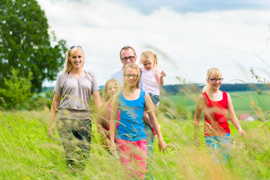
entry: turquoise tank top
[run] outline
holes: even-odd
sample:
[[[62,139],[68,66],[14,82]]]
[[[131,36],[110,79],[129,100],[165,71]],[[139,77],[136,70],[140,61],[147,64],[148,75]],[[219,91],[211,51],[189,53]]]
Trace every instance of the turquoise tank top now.
[[[126,100],[121,92],[118,97],[118,101],[120,106],[120,116],[121,118],[119,122],[119,126],[117,132],[117,139],[121,139],[129,141],[136,141],[141,140],[146,138],[145,129],[144,131],[143,115],[145,107],[145,91],[141,90],[139,98],[135,100]]]

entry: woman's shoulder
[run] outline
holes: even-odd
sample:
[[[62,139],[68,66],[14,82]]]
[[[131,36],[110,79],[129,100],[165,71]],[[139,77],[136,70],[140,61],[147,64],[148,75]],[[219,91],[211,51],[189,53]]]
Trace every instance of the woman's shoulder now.
[[[67,75],[69,74],[63,71],[61,71],[58,73],[58,77],[68,76]]]
[[[85,71],[86,75],[85,77],[90,80],[92,81],[95,77],[96,77],[94,73],[90,71]]]
[[[95,76],[96,75],[92,72],[87,70],[85,72],[86,74],[91,76]]]
[[[58,79],[59,80],[66,79],[68,77],[68,73],[64,72],[65,71],[60,71],[62,72],[59,72],[57,80]]]

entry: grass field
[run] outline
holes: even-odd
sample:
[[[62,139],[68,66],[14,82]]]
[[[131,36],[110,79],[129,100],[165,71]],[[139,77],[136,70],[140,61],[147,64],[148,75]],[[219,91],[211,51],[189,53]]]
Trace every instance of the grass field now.
[[[212,160],[208,153],[204,142],[202,126],[199,133],[201,146],[196,146],[194,142],[193,133],[193,124],[192,120],[169,119],[160,111],[157,116],[166,143],[170,144],[170,148],[164,153],[159,152],[156,143],[154,150],[154,159],[153,166],[155,179],[243,179],[270,179],[270,123],[269,121],[263,122],[259,121],[249,122],[242,121],[241,124],[247,134],[245,138],[241,137],[234,127],[230,123],[232,140],[232,146],[229,161],[227,165],[217,164]],[[49,110],[46,109],[40,112],[32,111],[34,112],[10,112],[0,111],[0,126],[1,130],[0,135],[0,179],[59,179],[102,179],[106,180],[113,179],[123,179],[125,176],[124,172],[120,165],[118,160],[108,155],[101,145],[99,134],[96,129],[96,124],[93,120],[93,125],[91,151],[91,157],[85,170],[79,174],[74,174],[66,167],[64,159],[64,152],[57,134],[52,138],[48,138],[47,133],[47,129],[49,121]]]
[[[229,92],[232,98],[233,104],[237,116],[241,115],[239,114],[248,113],[253,115],[257,118],[260,118],[255,114],[259,106],[266,117],[268,113],[264,113],[270,109],[270,92],[266,91],[259,95],[256,91],[240,91],[238,92]],[[193,94],[189,93],[188,95],[184,93],[180,93],[176,95],[166,95],[165,97],[176,106],[181,106],[185,108],[186,110],[190,111],[194,111],[196,106],[196,102],[199,95],[199,93],[195,93]]]

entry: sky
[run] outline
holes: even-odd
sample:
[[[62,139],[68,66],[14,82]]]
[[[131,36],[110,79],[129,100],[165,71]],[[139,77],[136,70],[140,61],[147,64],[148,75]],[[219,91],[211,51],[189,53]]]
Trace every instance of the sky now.
[[[266,0],[183,0],[138,0],[134,1],[128,0],[37,0],[41,7],[45,11],[50,27],[50,31],[54,31],[58,39],[66,40],[68,46],[77,45],[82,46],[86,59],[84,69],[94,72],[100,85],[104,85],[114,72],[119,71],[122,66],[119,55],[120,48],[127,45],[134,47],[138,56],[136,63],[139,64],[140,54],[146,50],[150,50],[158,55],[158,68],[166,72],[165,84],[194,83],[205,83],[208,68],[216,67],[220,69],[224,79],[223,83],[242,83],[257,82],[250,72],[253,67],[254,72],[261,77],[269,80],[270,66],[270,1]],[[44,86],[55,86],[55,82],[44,82]]]

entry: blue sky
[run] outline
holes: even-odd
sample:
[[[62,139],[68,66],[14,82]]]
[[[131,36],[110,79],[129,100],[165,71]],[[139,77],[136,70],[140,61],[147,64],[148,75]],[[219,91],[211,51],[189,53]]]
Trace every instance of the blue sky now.
[[[138,9],[141,13],[146,14],[150,14],[155,10],[159,9],[161,7],[166,7],[181,13],[194,12],[218,11],[231,10],[235,10],[252,9],[256,10],[263,9],[269,9],[270,5],[270,1],[264,0],[138,0],[134,1],[120,0],[115,0],[115,2],[120,3],[122,3],[130,7],[134,7]]]
[[[151,50],[158,54],[159,62],[159,68],[167,72],[165,84],[175,84],[180,83],[176,76],[189,82],[204,83],[207,70],[212,67],[218,67],[222,71],[225,83],[255,82],[250,73],[251,68],[263,78],[267,78],[261,69],[265,68],[266,64],[270,64],[270,55],[269,51],[270,41],[270,1],[252,1],[234,0],[218,1],[209,0],[201,1],[197,0],[185,1],[160,0],[156,1],[150,0],[146,1],[138,0],[134,1],[120,0],[111,1],[107,0],[92,1],[88,0],[37,0],[45,12],[50,26],[50,31],[54,31],[57,37],[67,41],[68,46],[79,45],[83,47],[86,56],[85,69],[95,73],[101,86],[109,79],[111,74],[119,70],[121,66],[119,52],[124,45],[134,46],[139,58],[142,51]],[[46,82],[45,85],[54,85],[55,82]]]

